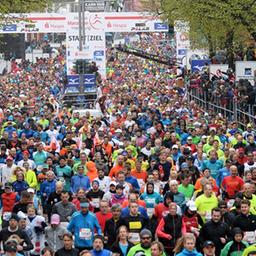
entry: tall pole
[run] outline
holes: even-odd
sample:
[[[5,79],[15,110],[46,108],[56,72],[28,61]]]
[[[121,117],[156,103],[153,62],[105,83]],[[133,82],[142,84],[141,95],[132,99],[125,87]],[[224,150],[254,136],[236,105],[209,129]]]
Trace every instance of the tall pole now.
[[[84,2],[83,0],[79,0],[79,51],[81,52],[83,49],[83,28],[84,20],[81,19],[84,17],[83,11],[81,10],[83,10],[83,6],[81,6],[85,3]],[[83,91],[83,80],[84,76],[83,74],[79,74],[79,89],[80,93],[83,93],[84,89]]]

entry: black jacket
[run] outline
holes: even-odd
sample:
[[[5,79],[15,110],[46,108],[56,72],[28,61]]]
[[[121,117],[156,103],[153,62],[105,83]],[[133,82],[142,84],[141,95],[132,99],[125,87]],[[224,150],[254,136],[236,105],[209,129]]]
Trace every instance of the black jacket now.
[[[122,251],[119,245],[119,242],[115,242],[111,248],[111,250],[113,253],[117,253],[118,254],[121,256],[125,256]],[[133,247],[134,245],[132,243],[128,242],[128,246],[126,254],[128,254],[128,253],[132,246]]]
[[[75,248],[70,249],[72,250],[66,250],[64,247],[60,249],[55,252],[55,256],[79,256],[79,250]]]
[[[226,239],[227,242],[230,239],[231,235],[229,226],[225,223],[220,221],[216,223],[217,222],[210,221],[206,222],[203,226],[200,231],[199,240],[201,243],[201,245],[207,240],[213,241],[215,245],[216,251],[216,256],[219,256],[222,248],[223,248],[225,244],[222,244],[220,239],[221,237]]]
[[[164,232],[172,236],[172,239],[170,240],[163,238],[159,238],[159,242],[160,240],[166,248],[174,248],[177,241],[182,235],[182,217],[178,215],[172,216],[169,214],[168,214],[163,218],[164,220]]]
[[[233,223],[235,219],[235,215],[231,212],[226,212],[222,217],[222,222],[225,222],[230,228],[231,229],[233,225]]]
[[[108,237],[108,239],[106,243],[108,249],[110,249],[115,242],[116,242],[117,238],[117,230],[120,225],[120,221],[119,219],[116,223],[112,217],[111,219],[107,220],[105,224],[104,236],[107,237]]]
[[[248,231],[255,231],[256,229],[256,216],[251,214],[247,215],[249,216],[242,214],[240,214],[236,216],[234,221],[233,223],[233,227],[239,227],[243,232]]]
[[[5,243],[11,235],[18,235],[23,241],[23,243],[21,245],[23,246],[23,250],[25,251],[29,251],[33,249],[33,245],[31,241],[26,232],[19,228],[16,231],[12,232],[8,229],[10,228],[3,228],[0,232],[0,242],[1,242]]]

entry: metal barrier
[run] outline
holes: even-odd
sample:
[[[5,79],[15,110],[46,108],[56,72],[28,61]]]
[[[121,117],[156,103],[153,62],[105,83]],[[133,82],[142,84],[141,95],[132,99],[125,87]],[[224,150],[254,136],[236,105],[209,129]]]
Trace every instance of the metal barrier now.
[[[205,91],[200,88],[187,88],[187,101],[195,101],[199,105],[202,110],[206,111],[213,110],[216,114],[220,113],[229,121],[235,120],[242,128],[245,128],[248,123],[252,123],[252,124],[256,125],[256,105],[250,105],[242,104],[237,102],[236,98],[228,99],[224,99],[215,95],[210,95]]]

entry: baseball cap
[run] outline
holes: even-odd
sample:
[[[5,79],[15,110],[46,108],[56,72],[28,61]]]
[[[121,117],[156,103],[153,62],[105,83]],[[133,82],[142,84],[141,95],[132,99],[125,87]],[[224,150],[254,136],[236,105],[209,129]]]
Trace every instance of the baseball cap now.
[[[122,133],[122,130],[121,129],[117,129],[116,131],[115,129],[115,133]]]
[[[23,151],[23,156],[24,154],[29,155],[30,154],[28,150],[24,150],[26,151]]]
[[[114,181],[111,181],[110,183],[110,187],[112,185],[116,186],[118,184]]]
[[[34,195],[35,192],[33,188],[28,188],[27,191],[29,193],[33,193]]]
[[[188,140],[192,140],[192,137],[190,136],[186,139]]]
[[[51,217],[51,222],[49,223],[54,224],[58,225],[60,222],[60,216],[57,214],[53,214]]]
[[[7,240],[4,245],[4,251],[7,252],[17,252],[17,250],[18,242],[16,240],[12,239],[11,240]]]
[[[178,149],[178,144],[177,146],[176,144],[172,146],[172,149]]]
[[[192,211],[196,211],[197,209],[197,208],[194,201],[190,200],[189,200],[186,205],[187,205],[188,209]]]
[[[4,187],[5,188],[12,188],[12,184],[9,182],[7,182]]]
[[[9,155],[6,159],[6,161],[11,160],[9,161],[13,161],[13,158],[10,156]]]
[[[215,245],[212,241],[208,240],[203,243],[203,248],[208,247],[206,246],[211,246],[215,247]]]

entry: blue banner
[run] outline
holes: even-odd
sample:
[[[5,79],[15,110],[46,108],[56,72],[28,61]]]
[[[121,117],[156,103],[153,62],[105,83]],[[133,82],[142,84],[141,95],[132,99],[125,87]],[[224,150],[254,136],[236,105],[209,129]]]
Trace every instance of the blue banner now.
[[[154,23],[154,29],[157,30],[168,30],[168,24],[167,23],[163,23],[157,22],[158,23]]]
[[[192,73],[199,71],[198,72],[204,71],[202,70],[212,62],[208,59],[203,59],[205,60],[199,59],[201,60],[192,60],[191,65],[191,69]]]
[[[8,32],[13,32],[17,31],[17,25],[13,24],[9,24],[7,25],[3,25],[3,31]]]
[[[65,93],[79,93],[79,88],[80,84],[79,79],[79,75],[68,75],[67,78],[68,82],[66,86]],[[83,80],[84,92],[95,92],[97,91],[96,84],[96,78],[95,74],[85,74]]]

